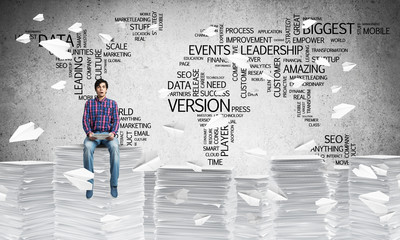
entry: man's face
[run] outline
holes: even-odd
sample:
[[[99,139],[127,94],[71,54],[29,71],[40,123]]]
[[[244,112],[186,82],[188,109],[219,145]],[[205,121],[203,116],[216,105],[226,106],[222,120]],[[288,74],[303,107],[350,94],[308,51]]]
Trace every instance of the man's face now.
[[[100,83],[96,88],[96,92],[98,97],[101,98],[105,97],[105,96],[107,92],[106,84],[104,83]]]

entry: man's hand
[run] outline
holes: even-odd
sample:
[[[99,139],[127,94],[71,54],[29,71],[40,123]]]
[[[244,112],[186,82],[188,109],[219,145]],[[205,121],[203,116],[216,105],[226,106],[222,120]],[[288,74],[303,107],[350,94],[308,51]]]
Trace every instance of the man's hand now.
[[[93,141],[97,139],[98,138],[94,137],[94,133],[89,133],[88,138],[89,136],[89,140]]]
[[[106,140],[111,141],[114,139],[114,133],[110,132],[112,133],[109,133],[109,137],[106,138]]]

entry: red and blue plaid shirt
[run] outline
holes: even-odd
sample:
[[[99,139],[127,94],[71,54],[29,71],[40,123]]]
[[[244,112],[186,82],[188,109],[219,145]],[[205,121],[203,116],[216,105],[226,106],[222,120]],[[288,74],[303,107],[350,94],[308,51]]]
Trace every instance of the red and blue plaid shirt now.
[[[91,99],[86,102],[83,117],[82,124],[83,122],[83,128],[86,134],[93,132],[93,133],[97,131],[104,132],[112,132],[116,135],[119,128],[119,122],[118,107],[116,101],[109,99],[105,97],[101,101],[96,97],[95,99]]]

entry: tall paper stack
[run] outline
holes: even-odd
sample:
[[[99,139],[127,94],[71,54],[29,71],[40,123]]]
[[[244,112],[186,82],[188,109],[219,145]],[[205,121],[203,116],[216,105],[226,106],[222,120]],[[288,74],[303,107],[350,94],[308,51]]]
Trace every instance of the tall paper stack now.
[[[235,178],[237,187],[238,197],[237,216],[235,226],[235,239],[271,239],[272,235],[272,227],[271,206],[266,198],[268,183],[268,176],[264,175],[257,176],[244,176]]]
[[[145,171],[144,174],[144,183],[145,195],[144,216],[144,229],[145,239],[148,240],[152,240],[155,238],[154,231],[155,233],[154,212],[154,200],[155,190],[154,190],[156,179],[156,172],[154,171]]]
[[[30,161],[19,161],[15,162],[0,162],[0,239],[53,239],[54,229],[54,205],[52,179],[53,171],[53,163],[48,162]]]
[[[56,239],[80,240],[85,239],[144,239],[143,219],[144,191],[143,172],[134,172],[131,170],[140,163],[141,152],[140,148],[120,147],[120,171],[118,189],[118,198],[113,198],[110,194],[109,152],[107,148],[103,147],[97,147],[94,156],[94,193],[92,199],[86,199],[85,190],[80,190],[71,184],[63,174],[69,171],[81,168],[83,164],[83,145],[57,147],[55,153],[55,162],[56,164],[54,176],[55,184],[55,201],[56,205],[55,212],[55,235]]]
[[[277,205],[274,222],[274,230],[276,239],[295,240],[319,240],[328,239],[328,234],[325,222],[325,215],[317,213],[318,207],[315,202],[328,196],[328,188],[325,173],[325,165],[321,157],[314,155],[302,155],[298,156],[281,156],[272,158],[271,171],[272,176],[278,186],[287,196],[287,201],[280,201]]]
[[[156,185],[155,206],[156,236],[156,240],[187,240],[222,239],[226,240],[234,238],[233,231],[236,213],[236,208],[237,202],[235,185],[231,169],[204,169],[200,172],[195,172],[190,168],[179,166],[165,166],[158,169]]]
[[[351,239],[357,239],[370,240],[374,239],[389,240],[400,239],[400,191],[399,187],[400,183],[400,156],[395,156],[375,155],[373,156],[359,156],[351,159],[351,170],[349,179],[350,181],[349,191],[350,197],[350,221]]]

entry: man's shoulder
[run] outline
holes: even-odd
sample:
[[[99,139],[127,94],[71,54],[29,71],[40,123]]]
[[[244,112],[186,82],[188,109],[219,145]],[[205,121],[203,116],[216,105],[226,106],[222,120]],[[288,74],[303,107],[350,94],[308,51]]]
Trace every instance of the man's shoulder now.
[[[107,102],[108,101],[113,104],[117,104],[117,102],[115,100],[107,98]]]
[[[86,104],[90,104],[94,102],[96,100],[94,99],[88,99],[86,102]]]

